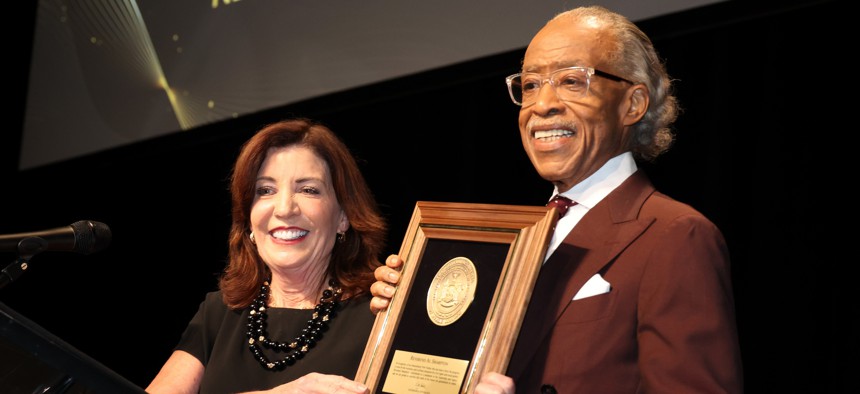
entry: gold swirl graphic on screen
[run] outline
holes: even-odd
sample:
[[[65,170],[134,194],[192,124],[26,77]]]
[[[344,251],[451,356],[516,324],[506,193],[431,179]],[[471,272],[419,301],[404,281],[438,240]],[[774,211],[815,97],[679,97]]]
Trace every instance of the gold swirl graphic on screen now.
[[[450,260],[442,266],[436,274],[429,288],[427,298],[427,309],[428,315],[432,322],[439,326],[447,326],[460,319],[472,303],[477,285],[477,271],[472,261],[465,257],[457,257]]]

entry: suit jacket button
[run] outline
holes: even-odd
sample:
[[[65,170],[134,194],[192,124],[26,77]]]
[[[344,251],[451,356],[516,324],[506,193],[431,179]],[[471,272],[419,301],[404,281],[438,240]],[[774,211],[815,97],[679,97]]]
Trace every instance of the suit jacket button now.
[[[541,385],[541,389],[540,393],[543,394],[557,394],[557,390],[553,386],[548,384]]]

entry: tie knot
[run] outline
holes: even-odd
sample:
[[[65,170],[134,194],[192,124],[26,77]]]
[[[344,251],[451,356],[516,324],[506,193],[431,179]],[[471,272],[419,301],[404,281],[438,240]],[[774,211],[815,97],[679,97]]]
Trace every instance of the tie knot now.
[[[559,219],[563,217],[566,213],[569,207],[574,205],[577,203],[561,195],[556,195],[547,203],[547,207],[555,207],[557,211]]]

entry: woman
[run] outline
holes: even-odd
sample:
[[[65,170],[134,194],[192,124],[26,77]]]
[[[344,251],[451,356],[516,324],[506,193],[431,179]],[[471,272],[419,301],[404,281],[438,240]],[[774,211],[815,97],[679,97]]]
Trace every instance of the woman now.
[[[328,128],[305,119],[276,122],[265,127],[245,143],[233,169],[231,182],[232,222],[229,240],[229,262],[220,279],[219,290],[208,294],[183,334],[174,352],[148,387],[148,393],[231,393],[271,389],[265,392],[365,393],[367,388],[352,380],[360,362],[374,318],[369,311],[369,288],[383,247],[387,229],[374,198],[347,147]]]

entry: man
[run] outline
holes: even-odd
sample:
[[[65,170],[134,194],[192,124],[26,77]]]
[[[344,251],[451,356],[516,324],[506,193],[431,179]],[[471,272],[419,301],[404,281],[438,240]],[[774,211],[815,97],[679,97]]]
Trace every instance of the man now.
[[[728,250],[722,235],[715,225],[693,208],[656,191],[644,173],[637,169],[635,159],[650,160],[667,150],[673,138],[668,126],[675,120],[677,109],[669,78],[648,37],[627,19],[600,7],[581,7],[556,16],[537,33],[526,50],[521,73],[506,78],[512,99],[520,106],[519,125],[523,145],[538,174],[555,185],[555,193],[576,202],[558,222],[505,375],[491,372],[483,376],[475,392],[534,393],[742,393],[742,367],[735,319]],[[377,281],[372,287],[374,310],[386,308],[398,276],[393,269],[403,262],[393,255],[376,271]]]

